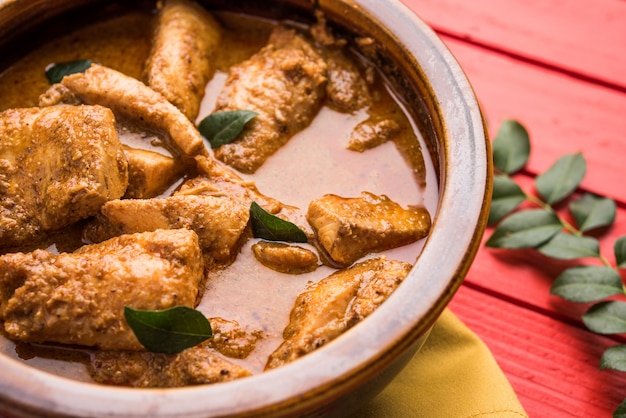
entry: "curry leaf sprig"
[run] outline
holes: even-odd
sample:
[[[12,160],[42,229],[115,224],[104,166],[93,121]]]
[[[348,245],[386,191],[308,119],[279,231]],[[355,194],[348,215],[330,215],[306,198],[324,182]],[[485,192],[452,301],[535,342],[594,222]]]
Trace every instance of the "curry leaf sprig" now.
[[[615,266],[601,253],[599,242],[589,232],[608,227],[614,223],[616,215],[616,203],[611,199],[588,193],[577,196],[573,195],[586,174],[586,161],[581,153],[562,156],[545,172],[538,175],[534,180],[536,194],[527,193],[511,176],[524,168],[530,155],[530,141],[525,127],[515,120],[505,120],[499,129],[493,143],[493,159],[496,172],[489,223],[497,226],[486,243],[486,247],[514,249],[533,249],[553,259],[568,260],[581,260],[581,264],[564,270],[553,282],[550,292],[567,300],[579,303],[593,303],[581,319],[588,329],[599,334],[617,334],[626,333],[626,303],[613,296],[626,294],[619,270],[626,268],[626,236],[618,237],[613,246]],[[617,345],[606,350],[600,361],[600,367],[626,372],[626,345]],[[566,204],[572,221],[568,221],[556,208]],[[619,410],[626,410],[626,400],[618,409],[615,416],[622,416]],[[530,205],[519,208],[524,201]],[[596,259],[596,263],[590,265],[590,259]],[[589,263],[582,263],[584,258]]]

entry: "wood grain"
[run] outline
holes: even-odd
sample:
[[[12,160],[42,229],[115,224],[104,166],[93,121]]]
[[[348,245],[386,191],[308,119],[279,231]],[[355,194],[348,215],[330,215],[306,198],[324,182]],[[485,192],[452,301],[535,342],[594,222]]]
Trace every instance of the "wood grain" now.
[[[504,54],[537,63],[581,79],[585,79],[626,91],[626,80],[623,76],[626,65],[626,55],[618,53],[626,44],[626,2],[611,0],[597,0],[593,2],[564,0],[535,0],[513,1],[485,0],[476,1],[452,0],[402,0],[437,31],[479,45],[500,51]]]
[[[626,148],[626,118],[623,113],[626,108],[626,95],[615,91],[567,77],[555,72],[484,50],[443,36],[443,39],[459,61],[473,86],[483,109],[493,138],[503,119],[516,119],[525,125],[530,134],[532,150],[528,169],[533,173],[543,172],[565,153],[583,152],[590,168],[583,184],[586,189],[617,199],[624,199],[624,184],[620,180],[625,178],[624,167],[621,156]]]
[[[598,366],[602,351],[616,343],[611,340],[531,311],[464,286],[456,294],[450,306],[451,310],[485,342],[508,378],[530,417],[608,417],[623,399],[623,389],[626,385],[626,374],[607,370],[600,370]]]

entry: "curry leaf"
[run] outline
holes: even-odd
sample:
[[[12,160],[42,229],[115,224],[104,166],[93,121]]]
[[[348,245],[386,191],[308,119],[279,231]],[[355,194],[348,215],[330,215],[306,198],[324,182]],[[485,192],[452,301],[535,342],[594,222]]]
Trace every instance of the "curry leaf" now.
[[[527,163],[530,152],[530,145],[529,136],[524,126],[514,120],[504,120],[501,125],[493,141],[493,158],[494,164],[498,169],[507,174],[511,174],[521,169]]]
[[[496,229],[485,245],[491,247],[515,249],[528,248],[535,248],[539,246],[550,239],[562,229],[562,225],[560,220],[554,213],[541,209],[533,209],[515,213],[506,218]]]
[[[65,62],[61,63],[53,64],[47,67],[45,71],[46,76],[51,84],[59,83],[66,75],[83,72],[89,68],[92,64],[92,60],[75,60],[77,61]]]
[[[551,288],[551,293],[557,295],[574,302],[583,303],[597,301],[606,297],[622,293],[623,291],[621,278],[617,271],[609,267],[599,266],[580,266],[570,268],[561,273],[554,282]]]
[[[546,203],[551,204],[557,203],[572,193],[578,186],[582,180],[586,172],[586,161],[581,153],[577,153],[563,156],[552,166],[547,171],[536,178],[535,183],[539,195],[543,198]]]
[[[302,243],[306,243],[308,239],[305,233],[294,224],[269,213],[253,201],[250,207],[250,213],[254,238],[262,238],[271,241],[281,241]]]
[[[619,268],[626,268],[626,236],[621,236],[623,237],[618,238],[614,244],[614,252],[616,260],[617,266]]]
[[[537,248],[539,252],[547,256],[557,259],[569,260],[573,259],[589,257],[598,257],[600,253],[599,243],[595,238],[580,236],[560,232],[547,242]]]
[[[200,311],[184,306],[178,306],[163,310],[139,310],[126,306],[124,310],[125,319],[139,341],[145,348],[152,352],[170,354],[177,353],[194,346],[209,338],[213,335],[209,321]]]
[[[596,228],[608,226],[614,223],[616,215],[616,204],[612,199],[596,196],[587,192],[581,198],[570,203],[569,208],[577,223],[579,230],[584,232]]]
[[[493,224],[500,220],[504,216],[521,204],[526,198],[524,193],[517,183],[507,176],[503,175],[496,175],[494,178],[493,193],[491,206],[489,216],[488,223]]]
[[[624,400],[616,409],[613,414],[613,418],[626,418],[626,400]]]
[[[606,350],[601,358],[600,367],[602,369],[611,369],[626,372],[626,345],[620,345],[611,347]]]
[[[248,122],[258,115],[258,113],[250,110],[234,110],[214,113],[204,118],[200,123],[198,127],[199,131],[207,140],[210,144],[212,148],[217,148],[222,145],[227,144],[235,140],[242,131]]]
[[[607,301],[595,304],[582,316],[582,320],[591,331],[601,334],[617,334],[626,332],[626,302],[616,301]]]

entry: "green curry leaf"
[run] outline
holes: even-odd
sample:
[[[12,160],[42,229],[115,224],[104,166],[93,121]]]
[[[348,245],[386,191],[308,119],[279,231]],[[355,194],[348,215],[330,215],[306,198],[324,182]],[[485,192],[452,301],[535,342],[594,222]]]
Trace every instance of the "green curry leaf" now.
[[[488,222],[490,225],[495,223],[522,203],[526,198],[525,194],[515,181],[505,175],[495,175],[494,180],[492,202],[490,210]]]
[[[493,141],[493,159],[495,167],[507,174],[512,174],[524,167],[528,160],[530,152],[530,143],[528,133],[524,126],[517,121],[513,120],[504,120],[501,125]]]
[[[554,282],[551,288],[551,293],[558,295],[568,300],[579,303],[584,303],[597,301],[606,297],[622,293],[622,284],[620,275],[613,269],[609,267],[599,266],[576,266],[568,269],[561,273]]]
[[[616,203],[612,199],[596,196],[587,192],[581,198],[570,203],[569,208],[576,221],[580,231],[587,231],[601,227],[610,226],[614,222],[616,215]]]
[[[230,143],[236,139],[243,130],[246,124],[259,114],[249,110],[233,110],[235,111],[216,112],[204,118],[200,123],[198,128],[203,137],[208,141],[212,148],[217,148],[225,144]]]
[[[74,61],[53,64],[47,67],[45,71],[46,76],[51,84],[59,83],[63,78],[64,76],[76,73],[84,72],[86,70],[92,65],[92,61],[83,59]]]
[[[140,310],[125,306],[124,311],[125,319],[139,341],[145,348],[152,352],[159,353],[174,354],[196,345],[211,337],[213,333],[209,321],[200,311],[184,306],[178,306],[163,310]]]
[[[557,203],[572,193],[578,186],[582,180],[586,172],[586,161],[580,152],[575,154],[565,155],[557,160],[558,161],[544,173],[538,176],[535,180],[535,184],[539,195],[543,198],[546,203],[551,204]]]
[[[626,400],[624,400],[616,409],[613,414],[613,418],[626,418]]]
[[[617,370],[622,372],[626,372],[626,345],[622,344],[615,346],[611,347],[606,350],[601,358],[600,367],[602,369],[610,369]]]
[[[547,256],[557,259],[569,260],[573,259],[591,257],[599,257],[600,253],[599,242],[594,238],[574,235],[566,233],[560,232],[547,242],[537,248],[539,252]]]
[[[626,332],[626,302],[618,301],[607,301],[600,302],[592,306],[582,317],[584,323],[593,332],[601,334],[618,334]]]
[[[516,249],[527,248],[536,248],[549,240],[563,228],[561,221],[554,213],[541,209],[533,209],[515,213],[503,220],[486,243],[487,247]]]
[[[614,244],[614,252],[616,260],[617,266],[619,268],[626,268],[626,236],[621,236],[623,237],[618,238]]]
[[[302,243],[306,243],[308,239],[305,233],[294,224],[269,213],[255,202],[251,202],[250,211],[253,234],[255,238],[262,238],[271,241],[280,241]]]

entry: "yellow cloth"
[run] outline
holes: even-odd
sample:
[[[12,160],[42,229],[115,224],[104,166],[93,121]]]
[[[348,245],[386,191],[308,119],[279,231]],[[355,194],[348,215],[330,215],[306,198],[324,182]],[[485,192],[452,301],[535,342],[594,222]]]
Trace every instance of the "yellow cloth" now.
[[[450,310],[446,309],[436,323],[430,336],[421,350],[392,382],[374,399],[356,414],[353,418],[405,418],[409,417],[444,418],[492,417],[517,418],[528,416],[521,405],[511,386],[484,343],[457,318]]]

